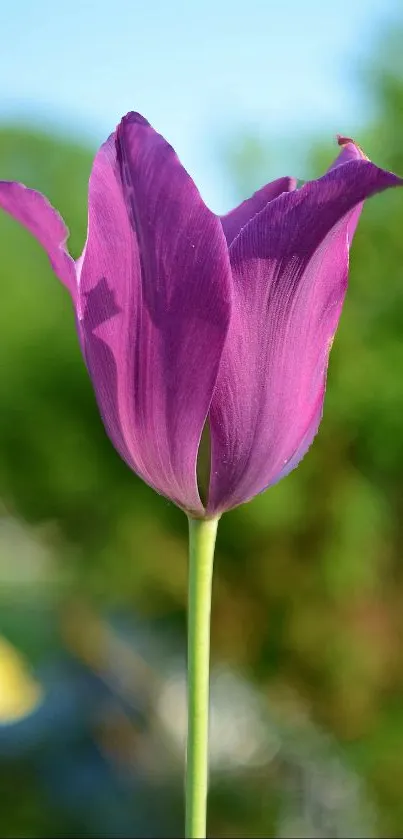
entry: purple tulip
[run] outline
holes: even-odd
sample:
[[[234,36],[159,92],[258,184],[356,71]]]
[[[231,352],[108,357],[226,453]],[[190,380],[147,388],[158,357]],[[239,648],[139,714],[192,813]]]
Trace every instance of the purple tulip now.
[[[317,432],[322,413],[329,353],[347,289],[349,248],[365,198],[403,182],[399,177],[372,164],[351,140],[340,138],[341,153],[327,174],[298,188],[294,179],[282,178],[267,185],[223,218],[215,215],[205,206],[194,184],[171,147],[139,114],[129,113],[96,155],[89,184],[88,235],[82,256],[75,262],[66,250],[67,230],[60,216],[40,193],[13,182],[0,182],[0,205],[32,232],[46,250],[55,273],[70,292],[75,309],[79,339],[107,433],[123,459],[144,481],[195,517],[213,516],[247,501],[290,472],[305,454]],[[210,480],[204,504],[201,499],[196,475],[200,437],[207,423],[211,442]]]

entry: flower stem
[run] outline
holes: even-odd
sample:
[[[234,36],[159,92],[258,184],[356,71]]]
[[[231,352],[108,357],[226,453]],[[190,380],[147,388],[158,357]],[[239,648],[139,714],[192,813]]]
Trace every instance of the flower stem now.
[[[208,731],[209,685],[210,623],[212,581],[215,542],[219,518],[200,520],[189,518],[189,571],[188,594],[188,725],[186,771],[186,839],[206,839],[207,790],[208,782]]]

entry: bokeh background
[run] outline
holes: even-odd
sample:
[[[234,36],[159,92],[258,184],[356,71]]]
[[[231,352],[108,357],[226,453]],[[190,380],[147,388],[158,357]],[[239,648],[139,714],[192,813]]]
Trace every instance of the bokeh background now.
[[[5,214],[0,215],[0,836],[163,837],[182,835],[185,717],[186,521],[182,513],[142,484],[121,462],[105,435],[78,347],[70,303],[38,245]],[[349,294],[331,357],[325,415],[317,440],[298,470],[269,492],[222,518],[218,540],[212,616],[212,715],[210,836],[399,837],[403,832],[403,200],[398,193],[373,198],[365,208],[353,247]],[[336,154],[335,133],[353,134],[374,161],[403,175],[403,18],[390,0],[352,0],[344,6],[312,0],[194,2],[51,3],[16,0],[1,12],[0,93],[0,178],[17,179],[45,192],[70,225],[72,255],[79,255],[85,238],[87,181],[94,151],[127,109],[141,110],[174,145],[214,211],[225,211],[269,179],[288,173],[304,179],[320,175]]]

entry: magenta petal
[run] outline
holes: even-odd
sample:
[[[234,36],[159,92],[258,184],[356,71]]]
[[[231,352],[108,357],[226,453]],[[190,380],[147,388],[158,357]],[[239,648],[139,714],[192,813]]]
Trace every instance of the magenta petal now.
[[[96,157],[90,181],[88,237],[80,268],[78,316],[82,343],[102,416],[108,433],[123,458],[146,482],[184,508],[198,514],[203,513],[196,480],[196,465],[198,446],[211,399],[229,323],[231,299],[231,276],[227,246],[220,222],[205,206],[193,182],[181,165],[172,148],[139,115],[129,114]]]
[[[38,241],[46,251],[54,271],[63,284],[67,287],[74,300],[76,293],[76,274],[74,261],[68,253],[66,247],[68,231],[61,217],[42,194],[26,187],[22,184],[14,182],[0,181],[0,206],[24,226]]]
[[[228,245],[230,245],[239,233],[242,228],[259,212],[265,207],[268,202],[276,198],[284,192],[292,191],[296,188],[297,180],[289,177],[283,177],[269,183],[255,193],[248,199],[244,201],[238,206],[224,216],[221,216],[221,221]]]
[[[343,137],[338,135],[337,139],[340,147],[341,147],[341,151],[336,159],[330,167],[328,171],[331,171],[339,166],[352,161],[359,160],[364,160],[368,161],[369,159],[358,145],[350,138]]]
[[[208,508],[208,512],[223,511],[246,501],[277,480],[297,464],[311,443],[320,421],[329,351],[340,315],[347,285],[349,244],[351,239],[351,225],[357,221],[357,209],[364,199],[389,187],[403,184],[399,178],[361,159],[348,161],[344,159],[320,180],[310,182],[297,191],[282,195],[265,207],[241,232],[230,249],[234,286],[233,314],[210,411],[210,422],[212,445],[212,472]]]
[[[329,172],[340,166],[348,163],[352,161],[363,160],[367,161],[369,160],[360,147],[350,138],[343,137],[338,134],[338,143],[341,147],[341,151],[336,159],[329,168],[328,171]],[[363,201],[357,205],[352,213],[351,212],[348,228],[348,238],[351,245],[363,207]]]

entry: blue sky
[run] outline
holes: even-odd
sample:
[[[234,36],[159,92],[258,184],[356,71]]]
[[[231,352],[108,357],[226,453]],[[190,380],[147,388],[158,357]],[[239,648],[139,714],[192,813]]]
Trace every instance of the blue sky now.
[[[300,135],[302,140],[312,132],[329,133],[329,143],[335,133],[355,133],[365,118],[365,104],[357,83],[358,71],[383,27],[392,22],[399,0],[321,0],[187,0],[156,0],[124,2],[72,0],[69,4],[46,0],[11,0],[1,14],[2,44],[0,54],[0,119],[16,118],[86,137],[96,145],[108,135],[122,114],[132,109],[141,111],[173,144],[196,181],[205,199],[216,211],[228,208],[229,194],[218,165],[217,145],[234,131],[247,130],[282,141]],[[285,159],[291,174],[304,175],[291,169],[285,150]]]

